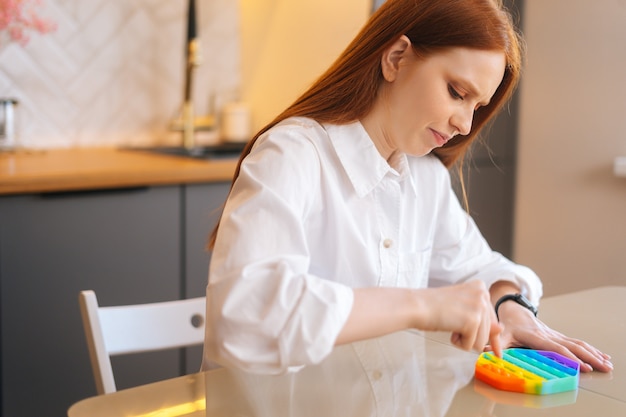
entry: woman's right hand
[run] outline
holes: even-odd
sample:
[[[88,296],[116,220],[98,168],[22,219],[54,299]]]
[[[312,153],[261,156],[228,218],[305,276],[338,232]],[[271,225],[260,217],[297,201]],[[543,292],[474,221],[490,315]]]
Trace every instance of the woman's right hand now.
[[[502,349],[499,336],[502,329],[497,320],[490,298],[490,294],[482,281],[473,281],[446,287],[418,289],[369,287],[353,289],[354,299],[352,309],[348,318],[336,340],[337,345],[375,337],[410,328],[429,331],[448,331],[452,333],[451,342],[461,349],[481,352],[490,341],[491,348],[497,356],[501,356]]]
[[[482,353],[485,346],[489,344],[497,356],[501,356],[502,349],[500,339],[502,328],[498,322],[495,312],[491,303],[490,293],[483,282],[477,280],[451,286],[419,290],[419,312],[416,317],[415,328],[430,331],[448,331],[452,333],[451,342],[456,346],[464,350],[474,350]]]

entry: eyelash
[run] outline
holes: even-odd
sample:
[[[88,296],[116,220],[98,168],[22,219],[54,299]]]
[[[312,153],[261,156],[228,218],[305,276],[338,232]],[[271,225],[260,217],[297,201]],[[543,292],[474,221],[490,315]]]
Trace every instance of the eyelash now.
[[[452,98],[462,100],[465,98],[450,84],[448,84],[448,91]]]
[[[464,100],[465,98],[450,84],[448,84],[448,89],[449,93],[453,99],[460,100]],[[474,110],[474,112],[478,112],[477,111],[484,106],[478,105],[477,106]]]

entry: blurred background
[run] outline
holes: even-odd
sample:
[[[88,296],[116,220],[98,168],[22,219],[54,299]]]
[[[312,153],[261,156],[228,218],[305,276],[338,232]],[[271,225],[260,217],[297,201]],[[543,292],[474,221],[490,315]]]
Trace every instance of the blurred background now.
[[[493,248],[538,272],[548,296],[603,285],[626,285],[626,177],[614,168],[617,156],[626,156],[626,47],[626,0],[506,0],[527,42],[527,59],[519,92],[473,150],[466,172],[471,213]],[[151,187],[139,196],[126,191],[110,194],[88,193],[78,196],[0,196],[0,236],[17,236],[17,240],[0,240],[0,288],[2,316],[0,362],[3,413],[7,415],[63,415],[70,403],[94,393],[74,288],[86,289],[82,267],[98,276],[103,295],[112,300],[151,295],[145,288],[169,294],[182,293],[174,278],[154,286],[155,276],[177,277],[179,260],[170,262],[153,247],[176,258],[181,246],[196,249],[200,267],[184,272],[195,279],[183,296],[200,296],[206,283],[205,230],[189,219],[184,233],[194,236],[193,245],[176,241],[184,196],[197,213],[189,218],[206,220],[207,196],[212,191],[219,207],[229,187],[225,182],[194,187]],[[180,116],[183,94],[187,0],[46,0],[38,4],[37,13],[55,22],[57,30],[45,34],[31,33],[29,43],[10,42],[0,26],[0,96],[19,100],[19,143],[28,152],[44,149],[159,145],[179,143],[181,133],[169,131],[171,121]],[[376,4],[371,0],[197,0],[197,17],[202,59],[194,74],[193,99],[197,114],[218,116],[226,104],[237,100],[249,109],[253,133],[288,105],[328,67],[364,24]],[[174,357],[166,373],[192,372],[198,369],[197,360]],[[157,356],[135,373],[141,376],[165,362]],[[212,131],[197,135],[199,143],[217,143],[219,135]],[[99,225],[72,213],[96,213]],[[26,318],[40,331],[23,332]],[[140,270],[134,281],[118,272]],[[77,251],[62,252],[65,244]],[[117,262],[109,262],[116,248]],[[107,204],[120,210],[117,217]],[[127,199],[141,204],[125,206]],[[66,370],[62,376],[53,366]],[[31,273],[39,268],[48,274]]]
[[[511,106],[487,136],[488,148],[477,148],[469,177],[471,210],[493,247],[536,270],[545,281],[546,295],[624,280],[626,244],[626,183],[612,172],[615,158],[626,153],[626,138],[622,132],[626,109],[626,47],[626,0],[507,0],[528,42],[528,57],[521,86]],[[57,31],[44,35],[32,35],[27,46],[4,42],[0,48],[0,96],[20,99],[20,141],[33,148],[169,144],[179,139],[167,129],[168,123],[179,114],[182,94],[186,1],[144,0],[121,1],[83,0],[46,0],[40,12],[57,23]],[[251,109],[253,132],[291,102],[332,62],[362,26],[374,7],[372,0],[300,0],[296,2],[285,0],[202,0],[198,2],[199,33],[202,49],[202,63],[196,71],[193,97],[198,114],[219,114],[220,107],[232,100],[244,101]],[[217,139],[209,134],[198,139],[209,143]]]

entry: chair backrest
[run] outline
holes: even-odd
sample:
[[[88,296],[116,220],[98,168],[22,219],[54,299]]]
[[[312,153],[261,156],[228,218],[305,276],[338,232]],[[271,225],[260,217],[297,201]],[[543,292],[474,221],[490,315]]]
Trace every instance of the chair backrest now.
[[[204,322],[206,301],[205,297],[156,303],[105,307],[99,307],[95,291],[87,290],[79,293],[79,303],[97,391],[101,394],[116,392],[116,387],[110,357],[117,355],[191,346],[202,344],[204,340]]]

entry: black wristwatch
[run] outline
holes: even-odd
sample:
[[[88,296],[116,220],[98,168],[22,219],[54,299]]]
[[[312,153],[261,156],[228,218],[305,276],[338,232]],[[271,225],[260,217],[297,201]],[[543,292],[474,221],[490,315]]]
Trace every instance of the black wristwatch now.
[[[495,307],[495,312],[499,321],[498,311],[499,307],[503,302],[510,301],[514,301],[519,304],[531,311],[536,317],[538,313],[537,308],[524,296],[519,293],[514,294],[508,294],[503,296],[496,302]]]

